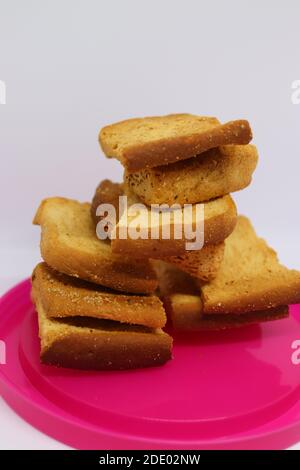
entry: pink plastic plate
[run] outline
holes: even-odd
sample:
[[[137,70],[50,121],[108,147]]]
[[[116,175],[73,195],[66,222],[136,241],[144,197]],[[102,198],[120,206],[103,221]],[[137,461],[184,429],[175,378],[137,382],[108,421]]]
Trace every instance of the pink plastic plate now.
[[[289,319],[227,331],[196,334],[174,335],[174,359],[163,367],[121,372],[83,372],[44,366],[39,363],[39,345],[36,314],[30,300],[30,283],[27,279],[7,293],[0,301],[0,340],[6,344],[6,364],[0,365],[0,392],[13,409],[38,429],[75,448],[84,449],[266,449],[284,448],[300,440],[300,366],[292,362],[292,343],[300,337],[300,305],[290,307],[291,315]]]

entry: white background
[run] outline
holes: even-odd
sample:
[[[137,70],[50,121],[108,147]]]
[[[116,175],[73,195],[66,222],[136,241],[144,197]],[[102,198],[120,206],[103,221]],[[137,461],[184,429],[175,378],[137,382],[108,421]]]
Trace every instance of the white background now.
[[[259,148],[260,161],[251,187],[235,196],[239,211],[250,216],[259,232],[279,251],[281,260],[291,267],[300,268],[299,248],[300,222],[298,217],[300,154],[299,128],[300,118],[300,105],[291,104],[292,82],[300,78],[299,46],[300,42],[300,1],[262,1],[125,0],[95,1],[30,1],[0,0],[0,79],[6,82],[7,90],[6,105],[0,105],[0,191],[1,213],[0,248],[0,276],[2,289],[19,279],[28,276],[39,257],[39,230],[30,224],[35,211],[42,197],[57,195],[89,200],[96,185],[102,178],[121,179],[123,170],[118,162],[105,159],[98,148],[97,133],[102,125],[128,117],[179,112],[215,115],[223,121],[239,118],[248,118],[254,131],[254,141]],[[0,447],[47,448],[61,447],[24,424],[0,401]]]

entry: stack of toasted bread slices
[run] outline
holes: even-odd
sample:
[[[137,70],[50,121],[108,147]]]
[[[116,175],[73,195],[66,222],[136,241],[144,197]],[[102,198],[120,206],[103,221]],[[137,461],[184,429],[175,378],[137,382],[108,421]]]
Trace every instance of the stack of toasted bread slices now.
[[[32,297],[38,313],[41,344],[41,358],[44,363],[61,366],[83,369],[125,369],[159,365],[171,358],[172,338],[160,329],[166,325],[166,316],[162,303],[154,293],[158,285],[156,275],[150,261],[133,259],[113,254],[109,243],[97,238],[90,212],[90,204],[62,198],[50,198],[42,201],[33,222],[41,226],[41,253],[45,263],[40,264],[35,268],[32,278]]]
[[[184,114],[175,114],[166,116],[127,120],[103,128],[99,135],[100,144],[106,156],[118,158],[125,167],[124,181],[122,185],[104,181],[97,188],[92,205],[92,217],[97,222],[101,221],[101,210],[96,213],[99,206],[108,202],[116,206],[121,195],[127,196],[127,206],[146,205],[142,215],[127,211],[119,213],[116,227],[111,238],[111,245],[113,253],[148,259],[168,259],[180,268],[199,279],[207,281],[213,278],[217,272],[224,253],[224,241],[234,229],[237,219],[237,210],[230,193],[244,188],[249,185],[258,160],[257,150],[254,145],[249,145],[252,135],[249,123],[243,120],[232,121],[222,125],[217,118]],[[202,225],[198,227],[202,233],[201,242],[191,248],[190,235],[197,226],[201,211]],[[145,236],[139,238],[128,236],[129,227],[137,224]],[[178,237],[178,220],[182,220],[184,228]],[[160,215],[153,219],[157,205],[161,210]],[[170,220],[165,221],[166,207],[168,207]],[[170,235],[165,237],[165,225],[168,225]],[[188,221],[186,217],[187,209],[189,205],[190,216]]]
[[[124,369],[162,364],[169,359],[172,341],[169,336],[160,329],[166,324],[166,316],[161,302],[157,296],[149,295],[123,294],[101,286],[97,287],[87,282],[60,273],[52,269],[45,263],[41,263],[35,268],[32,278],[32,297],[38,311],[41,342],[41,358],[45,363],[81,369]]]
[[[224,256],[219,270],[215,278],[207,283],[202,283],[168,263],[161,262],[155,267],[159,278],[160,295],[164,302],[165,307],[175,329],[184,330],[222,329],[240,326],[246,324],[274,320],[288,316],[288,304],[300,302],[300,272],[287,269],[278,262],[277,255],[266,243],[263,239],[258,238],[249,220],[245,217],[239,215],[237,224],[232,234],[226,239],[225,244]]]
[[[163,331],[168,317],[174,330],[213,330],[235,327],[288,317],[288,304],[300,302],[300,274],[279,264],[276,254],[263,240],[257,237],[248,219],[239,215],[230,193],[243,189],[249,185],[258,160],[256,148],[250,144],[252,134],[248,121],[239,120],[221,124],[217,118],[180,114],[166,116],[128,120],[105,127],[99,133],[100,144],[106,156],[116,158],[126,167],[122,184],[104,180],[98,186],[90,204],[57,197],[44,200],[35,214],[34,223],[41,226],[41,253],[44,261],[35,268],[32,278],[32,298],[38,312],[42,362],[52,365],[82,369],[124,369],[162,365],[172,357],[172,337]]]

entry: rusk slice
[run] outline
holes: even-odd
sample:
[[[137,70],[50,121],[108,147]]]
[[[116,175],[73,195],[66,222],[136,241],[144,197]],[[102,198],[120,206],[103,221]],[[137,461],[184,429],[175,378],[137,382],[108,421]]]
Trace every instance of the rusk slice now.
[[[79,317],[59,319],[50,319],[46,315],[38,296],[35,300],[39,323],[39,334],[41,342],[41,362],[45,364],[76,369],[97,370],[118,370],[161,365],[171,359],[172,338],[160,329],[152,329],[140,326],[126,325],[113,321]]]
[[[157,286],[157,280],[151,265],[147,260],[139,261],[123,256],[119,256],[112,253],[110,244],[97,238],[93,221],[90,214],[90,204],[64,198],[55,197],[44,200],[41,204],[35,216],[33,223],[41,226],[41,254],[46,263],[57,271],[117,290],[133,293],[153,293]]]
[[[286,305],[300,302],[300,272],[288,269],[279,263],[276,252],[262,239],[257,236],[249,220],[240,215],[235,229],[225,242],[225,250],[224,257],[216,278],[209,283],[203,285],[201,289],[204,313],[238,313],[265,309],[282,305]]]
[[[164,302],[165,309],[174,329],[180,331],[220,330],[240,327],[251,324],[275,320],[288,317],[288,306],[279,306],[263,310],[245,312],[242,314],[234,314],[228,313],[223,315],[217,314],[203,314],[203,303],[199,290],[191,277],[167,263],[160,263],[158,269],[159,284],[160,294]]]
[[[125,180],[129,188],[139,197],[141,201],[149,205],[165,203],[171,205],[175,203],[181,204],[202,202],[240,190],[246,187],[250,184],[258,159],[257,151],[255,145],[229,145],[212,149],[198,156],[172,164],[148,169],[133,173],[125,172]]]
[[[165,326],[166,322],[166,316],[162,303],[156,295],[141,295],[125,294],[118,292],[65,275],[53,270],[45,263],[41,263],[36,266],[32,276],[32,289],[33,297],[39,299],[45,313],[48,318],[57,317],[57,318],[78,317],[89,317],[101,319],[117,321],[121,323],[140,325],[152,328],[161,328]]]
[[[275,251],[269,247],[263,239],[258,238],[249,220],[243,216],[239,216],[237,225],[233,232],[225,241],[225,252],[219,271],[214,279],[206,283],[201,283],[184,274],[169,265],[161,263],[158,270],[159,280],[159,288],[164,298],[164,302],[168,303],[169,291],[173,296],[180,295],[177,304],[188,311],[190,303],[186,301],[190,295],[197,298],[197,302],[199,315],[232,314],[244,314],[248,312],[262,311],[300,302],[300,272],[286,268],[279,263]],[[185,295],[184,299],[180,296],[183,292]]]
[[[105,127],[100,131],[99,140],[102,149],[106,156],[117,158],[130,173],[148,168],[164,165],[193,157],[209,149],[228,144],[248,144],[252,138],[251,129],[247,120],[231,121],[223,125],[215,117],[199,116],[188,114],[173,114],[164,116],[132,119],[119,122]]]
[[[137,211],[137,216],[119,214],[120,218],[116,226],[114,237],[111,241],[112,251],[115,253],[142,258],[164,259],[175,256],[178,257],[187,254],[186,245],[188,241],[184,236],[184,232],[181,239],[175,239],[174,234],[174,226],[176,223],[176,213],[182,215],[182,209],[177,209],[171,212],[170,229],[170,238],[163,238],[163,231],[164,225],[162,221],[161,214],[157,222],[151,222],[151,218],[150,209],[144,205],[143,219],[141,220]],[[228,195],[221,198],[215,199],[203,204],[204,210],[204,246],[220,244],[231,233],[235,226],[237,218],[237,213],[235,204],[231,197]],[[117,204],[118,198],[123,192],[122,186],[106,180],[98,186],[92,204],[92,216],[96,224],[99,219],[95,214],[95,210],[100,204],[109,202],[114,206]],[[145,231],[148,238],[131,238],[128,229],[137,219],[142,230],[145,226]],[[125,192],[128,208],[134,204],[140,204],[140,199],[125,187]],[[191,221],[187,223],[192,226],[195,222],[196,205],[193,205]],[[120,227],[129,235],[125,238],[120,237]],[[207,260],[211,255],[213,248],[200,256],[205,256]],[[155,230],[158,235],[157,239],[151,237],[151,232]],[[220,246],[216,249],[218,258],[223,248]],[[193,255],[189,254],[186,266],[190,263]]]
[[[194,277],[203,281],[209,281],[215,278],[220,267],[224,254],[225,246],[224,241],[215,245],[207,245],[198,251],[187,251],[181,255],[165,258],[164,260],[178,267],[178,268]]]
[[[170,238],[163,238],[164,227],[169,224],[164,223],[160,214],[158,222],[150,222],[151,217],[150,210],[146,209],[145,220],[141,224],[141,231],[144,227],[147,231],[147,238],[141,238],[135,239],[130,237],[130,235],[123,239],[119,235],[121,229],[128,233],[128,229],[135,221],[135,216],[120,217],[116,231],[116,238],[111,240],[112,251],[113,253],[146,258],[163,258],[185,254],[187,250],[187,244],[192,240],[188,240],[183,232],[181,239],[176,239],[174,235],[176,223],[177,213],[180,212],[180,219],[183,219],[182,213],[182,209],[175,210],[170,213]],[[221,198],[215,199],[203,204],[204,208],[204,246],[221,243],[231,233],[235,226],[237,218],[237,213],[235,204],[231,196],[228,195]],[[191,221],[185,225],[192,227],[196,220],[196,205],[193,205]],[[151,238],[151,231],[156,231],[158,234],[158,239]]]
[[[167,257],[159,250],[153,253],[153,259],[163,259],[177,266],[186,272],[204,281],[212,280],[216,275],[223,257],[224,251],[224,242],[219,243],[214,245],[207,245],[198,251],[185,251],[179,255]],[[100,183],[96,190],[91,207],[91,213],[95,224],[97,224],[100,218],[96,216],[97,207],[101,204],[112,204],[118,214],[119,197],[124,194],[124,189],[122,184],[114,183],[108,180],[105,180]],[[143,256],[144,251],[140,254],[135,256]]]

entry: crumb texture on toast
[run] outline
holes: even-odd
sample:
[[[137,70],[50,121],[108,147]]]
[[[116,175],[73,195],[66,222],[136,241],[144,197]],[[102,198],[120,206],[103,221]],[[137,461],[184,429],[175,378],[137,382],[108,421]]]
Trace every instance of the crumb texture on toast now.
[[[216,277],[224,255],[225,244],[222,242],[214,245],[207,245],[198,251],[187,251],[181,255],[171,257],[163,258],[165,261],[175,265],[183,271],[203,281],[210,281]]]
[[[188,114],[173,114],[164,116],[129,119],[104,127],[99,134],[99,141],[102,149],[106,156],[118,158],[128,171],[133,172],[148,168],[164,165],[193,157],[209,149],[228,144],[248,144],[252,138],[251,129],[247,120],[237,120],[222,124],[215,117],[199,116]]]
[[[136,260],[132,257],[120,256],[113,254],[109,242],[100,240],[97,237],[94,224],[90,212],[90,204],[64,198],[55,197],[44,200],[38,209],[33,222],[41,227],[41,254],[46,263],[54,269],[65,274],[89,281],[117,290],[133,293],[153,293],[158,285],[151,263],[147,260]]]
[[[201,291],[204,313],[236,313],[250,311],[261,310],[300,302],[300,272],[288,269],[279,263],[276,252],[262,239],[257,236],[249,220],[243,216],[239,216],[235,231],[225,240],[225,252],[217,277],[210,282],[201,286]]]
[[[125,181],[129,188],[139,197],[141,201],[148,205],[165,203],[171,205],[176,203],[180,204],[204,202],[245,188],[251,183],[252,175],[256,167],[258,159],[257,148],[253,145],[228,145],[209,150],[196,157],[175,163],[154,168],[150,168],[134,173],[125,172]]]
[[[241,314],[233,313],[229,313],[221,315],[217,314],[205,314],[203,311],[203,302],[200,291],[196,284],[195,280],[185,273],[170,264],[162,262],[157,262],[156,266],[159,282],[159,291],[160,295],[163,300],[167,315],[174,329],[180,331],[222,330],[224,329],[235,328],[257,323],[282,319],[288,317],[288,307],[280,305],[276,307],[263,310],[251,311],[246,311]]]
[[[213,279],[216,275],[224,254],[224,242],[219,242],[221,243],[206,245],[200,250],[187,251],[185,250],[180,254],[172,256],[168,256],[160,250],[154,251],[153,256],[154,259],[163,259],[177,266],[181,269],[197,278],[207,281]],[[118,213],[118,206],[119,202],[118,198],[124,194],[124,185],[117,183],[113,183],[108,180],[104,180],[97,187],[94,195],[91,207],[91,213],[95,224],[97,224],[100,218],[96,216],[96,210],[99,205],[105,203],[109,203],[113,205]],[[134,203],[138,201],[137,196],[132,196],[132,192],[129,192],[129,203]],[[145,256],[144,251],[141,252],[141,257]]]
[[[51,319],[46,316],[42,305],[37,298],[36,302],[39,324],[39,333],[41,344],[41,359],[42,363],[54,366],[88,370],[113,370],[132,369],[142,367],[159,366],[171,359],[172,338],[160,329],[152,329],[140,326],[125,325],[98,319],[75,318],[71,319]]]
[[[140,325],[152,328],[161,328],[165,326],[166,322],[166,316],[162,303],[156,295],[142,295],[126,294],[119,292],[94,284],[71,277],[55,271],[44,263],[39,263],[33,272],[32,279],[33,297],[37,296],[43,306],[46,316],[51,318],[86,317],[117,321],[121,323]]]
[[[224,256],[216,277],[209,282],[203,282],[193,278],[166,263],[160,263],[155,266],[159,281],[159,289],[165,305],[176,304],[176,308],[183,316],[187,311],[198,312],[197,316],[220,314],[244,314],[249,312],[262,311],[300,302],[300,272],[289,269],[279,263],[276,253],[265,241],[257,236],[249,220],[243,216],[239,216],[235,230],[225,241],[225,247]]]
[[[187,252],[186,247],[186,243],[187,239],[183,236],[181,240],[174,237],[174,222],[177,218],[173,215],[171,216],[170,239],[162,239],[163,227],[161,215],[156,225],[151,224],[150,210],[146,207],[145,218],[145,222],[149,228],[149,237],[145,239],[133,239],[129,237],[125,238],[119,237],[120,226],[126,230],[132,223],[137,216],[129,214],[126,218],[121,215],[116,228],[116,238],[111,241],[111,245],[113,253],[126,255],[130,257],[141,258],[164,259],[175,256],[176,265],[186,254],[186,262],[181,264],[188,270],[194,257],[196,264],[199,259],[213,261],[213,266],[210,267],[212,275],[216,269],[222,255],[222,250],[221,246],[205,251],[201,254]],[[234,202],[229,194],[220,198],[214,199],[204,204],[204,246],[221,244],[234,228],[237,220],[237,210]],[[120,183],[115,183],[105,180],[98,187],[93,198],[92,204],[92,208],[98,207],[101,203],[108,202],[115,205],[122,190],[127,197],[127,201],[128,207],[134,204],[141,202],[137,196],[130,191],[126,185],[121,189]],[[150,233],[157,226],[158,239],[151,238]],[[192,223],[195,223],[196,209],[194,205],[192,213]],[[94,210],[92,217],[95,224],[99,220]],[[207,278],[208,269],[203,279]],[[201,277],[200,270],[197,276]],[[195,268],[192,273],[195,274]]]

